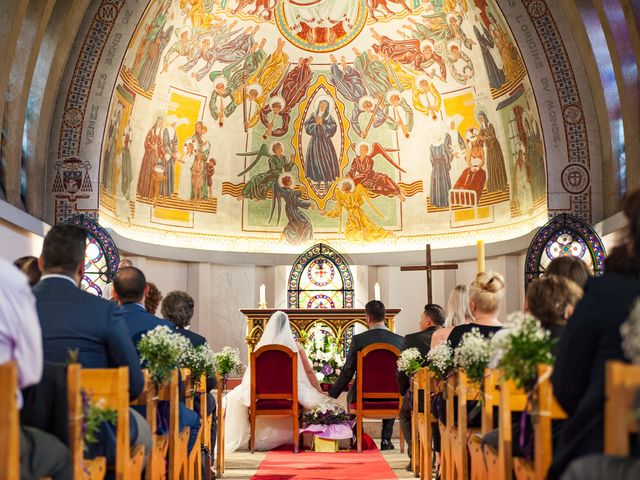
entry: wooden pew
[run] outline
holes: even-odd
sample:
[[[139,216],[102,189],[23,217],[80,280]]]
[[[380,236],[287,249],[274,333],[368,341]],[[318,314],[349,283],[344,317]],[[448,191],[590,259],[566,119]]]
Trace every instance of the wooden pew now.
[[[96,480],[103,479],[106,474],[106,457],[98,457],[90,460],[84,458],[85,442],[82,427],[84,417],[81,387],[81,364],[73,363],[67,367],[67,395],[68,407],[70,451],[73,464],[74,480]]]
[[[423,480],[431,478],[433,466],[433,451],[432,447],[433,429],[434,423],[437,429],[437,421],[431,412],[431,397],[435,387],[435,380],[432,373],[426,368],[421,368],[414,378],[414,385],[412,429],[412,445],[413,449],[412,460],[412,465],[414,474]],[[419,413],[419,395],[415,393],[419,390],[424,390],[423,403],[423,412]]]
[[[457,394],[457,384],[458,378],[455,372],[444,383],[440,385],[439,391],[443,396],[446,407],[446,414],[443,418],[439,418],[438,427],[440,431],[441,439],[440,466],[442,480],[453,480],[452,467],[451,437],[455,428],[454,417],[455,419],[454,408],[454,399]]]
[[[168,401],[170,410],[169,445],[169,480],[184,480],[188,479],[188,443],[190,431],[188,427],[181,432],[179,425],[179,394],[178,369],[173,371],[170,382],[166,385],[160,387],[158,391],[158,401]]]
[[[480,401],[482,393],[480,388],[470,382],[465,372],[459,371],[456,375],[458,379],[454,392],[457,393],[458,403],[457,407],[458,417],[457,424],[454,425],[454,403],[453,398],[447,398],[447,422],[454,426],[450,432],[450,445],[451,467],[450,474],[452,479],[465,479],[469,478],[469,463],[467,442],[470,435],[478,432],[478,430],[471,430],[468,426],[468,411],[467,409],[469,401]]]
[[[223,476],[225,468],[224,455],[224,411],[223,399],[224,387],[224,379],[220,376],[216,374],[217,384],[217,392],[216,396],[217,400],[217,421],[216,444],[215,465],[216,475],[217,479]]]
[[[145,469],[145,480],[154,480],[165,476],[167,466],[166,462],[169,446],[169,438],[168,434],[162,435],[157,435],[157,407],[158,397],[147,370],[143,370],[145,385],[142,394],[130,405],[137,406],[144,406],[146,409],[146,419],[150,427],[152,435],[152,445]]]
[[[189,369],[181,369],[182,376],[184,387],[184,392],[185,404],[188,409],[195,410],[194,405],[195,396],[200,396],[200,410],[198,413],[201,421],[201,425],[195,445],[188,457],[188,476],[189,480],[202,480],[202,459],[200,446],[203,442],[203,432],[205,427],[206,417],[206,394],[202,396],[199,395],[198,391],[206,391],[206,386],[203,390],[203,382],[206,385],[206,377],[202,376],[197,387],[194,384],[193,378]],[[202,404],[204,401],[204,417],[202,414]]]
[[[18,387],[18,379],[17,368],[15,362],[9,362],[0,365],[0,405],[3,405],[0,409],[0,450],[2,453],[0,456],[0,478],[8,480],[20,480],[20,433],[19,412],[17,406],[16,394]]]
[[[129,412],[129,374],[128,367],[120,367],[116,369],[81,369],[81,388],[91,395],[92,402],[103,402],[105,407],[113,409],[117,411],[116,442],[116,461],[115,472],[117,480],[140,479],[142,471],[144,456],[144,447],[140,445],[134,447],[132,452],[130,447]]]
[[[548,365],[538,365],[538,380],[535,391],[539,410],[531,412],[535,416],[534,427],[534,462],[528,461],[522,458],[514,458],[514,466],[516,480],[542,480],[546,478],[548,470],[552,462],[553,452],[552,421],[566,419],[566,414],[555,399],[551,382],[552,367]]]
[[[632,365],[617,361],[607,361],[605,369],[605,401],[604,424],[604,454],[619,456],[628,456],[630,448],[629,434],[638,432],[638,425],[633,413],[633,400],[640,387],[640,365]]]
[[[500,383],[499,372],[486,369],[483,385],[483,399],[481,415],[481,431],[470,436],[468,447],[470,456],[470,476],[471,480],[487,480],[492,478],[488,471],[483,446],[483,436],[494,429],[494,407],[499,406],[499,391],[497,388]]]
[[[522,412],[527,409],[528,397],[525,392],[516,388],[512,381],[502,381],[499,385],[499,404],[498,425],[499,439],[497,452],[493,447],[484,444],[484,452],[487,463],[488,477],[500,480],[511,480],[513,476],[514,470],[513,466],[512,443],[512,412]]]

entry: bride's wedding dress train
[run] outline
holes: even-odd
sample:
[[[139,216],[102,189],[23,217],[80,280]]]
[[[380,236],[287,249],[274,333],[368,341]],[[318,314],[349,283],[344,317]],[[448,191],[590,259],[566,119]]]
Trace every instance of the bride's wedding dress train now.
[[[250,404],[250,389],[251,375],[248,367],[243,377],[242,383],[231,391],[223,400],[225,408],[225,431],[224,446],[226,452],[248,449],[250,434],[250,425],[248,411]],[[258,416],[256,420],[255,443],[255,450],[270,450],[284,444],[289,444],[293,443],[292,420],[291,416],[284,417],[274,416]],[[283,345],[297,352],[299,349],[291,330],[288,316],[282,312],[275,312],[271,317],[260,340],[256,346],[256,350],[265,345]],[[332,404],[334,400],[324,395],[314,388],[308,378],[300,355],[298,355],[298,400],[305,410],[313,409],[318,406]]]

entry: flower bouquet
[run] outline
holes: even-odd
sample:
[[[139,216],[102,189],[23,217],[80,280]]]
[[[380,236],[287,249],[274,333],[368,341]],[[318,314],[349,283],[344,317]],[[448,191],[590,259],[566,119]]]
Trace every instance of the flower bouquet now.
[[[428,351],[426,359],[426,366],[434,375],[435,380],[440,381],[446,380],[452,372],[454,368],[454,352],[449,342],[447,341]]]
[[[329,386],[333,384],[341,373],[341,369],[344,363],[344,357],[334,337],[329,335],[323,334],[322,328],[316,325],[309,335],[313,339],[306,342],[305,346],[305,350],[320,384],[323,390],[327,391]]]
[[[216,372],[215,364],[216,362],[216,357],[208,344],[204,344],[196,347],[191,347],[185,351],[183,353],[180,363],[181,367],[188,368],[191,372],[192,384],[195,389],[199,388],[202,375],[204,374],[208,377],[214,377]]]
[[[410,377],[416,373],[422,366],[424,360],[420,352],[417,348],[410,348],[403,351],[398,358],[397,363],[397,370],[404,373]]]
[[[137,345],[141,360],[149,371],[152,380],[155,384],[156,388],[167,383],[171,376],[172,371],[179,366],[181,358],[185,352],[192,348],[188,339],[181,335],[174,333],[167,326],[159,326],[143,335]]]
[[[224,346],[222,351],[215,354],[214,359],[214,364],[215,370],[222,380],[222,389],[226,389],[226,382],[230,373],[233,372],[240,372],[242,365],[240,358],[240,354],[238,349],[227,346]]]
[[[331,451],[337,451],[337,441],[351,439],[353,435],[352,429],[355,422],[355,416],[339,405],[332,404],[317,407],[307,412],[303,416],[303,427],[299,433],[313,433],[316,450],[318,452],[318,444],[317,439],[327,440],[332,442],[330,448]]]
[[[465,333],[460,344],[455,350],[454,359],[455,366],[465,372],[471,382],[481,386],[484,376],[484,371],[488,366],[491,356],[491,347],[490,340],[481,335],[480,331],[474,327],[471,332]]]
[[[86,452],[91,446],[99,442],[98,435],[103,423],[109,423],[115,427],[117,423],[117,411],[106,407],[104,399],[101,399],[96,402],[92,402],[91,394],[87,393],[85,390],[81,390],[81,394],[83,415],[82,431],[84,438]]]

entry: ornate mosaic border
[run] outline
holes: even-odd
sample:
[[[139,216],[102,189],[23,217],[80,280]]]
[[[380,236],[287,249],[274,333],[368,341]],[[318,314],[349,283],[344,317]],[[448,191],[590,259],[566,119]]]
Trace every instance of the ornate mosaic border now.
[[[547,243],[555,233],[561,230],[567,230],[584,240],[588,247],[593,260],[594,268],[594,275],[599,276],[604,275],[604,262],[606,255],[606,251],[601,239],[591,226],[574,216],[565,213],[557,215],[553,218],[543,227],[538,232],[531,243],[527,252],[525,267],[525,287],[541,274],[540,263],[540,259]]]
[[[296,259],[294,263],[289,277],[288,286],[288,308],[297,308],[299,297],[299,287],[302,273],[307,265],[313,260],[319,257],[324,257],[332,263],[339,272],[343,280],[343,287],[345,294],[344,308],[353,308],[354,302],[354,284],[352,274],[347,262],[344,257],[332,248],[325,244],[319,243],[309,248]]]
[[[561,173],[561,183],[566,192],[570,194],[570,210],[572,214],[586,222],[591,222],[591,198],[589,170],[590,156],[586,124],[578,87],[569,56],[556,23],[544,0],[522,0],[537,33],[543,48],[553,77],[561,108],[567,145],[568,165]]]

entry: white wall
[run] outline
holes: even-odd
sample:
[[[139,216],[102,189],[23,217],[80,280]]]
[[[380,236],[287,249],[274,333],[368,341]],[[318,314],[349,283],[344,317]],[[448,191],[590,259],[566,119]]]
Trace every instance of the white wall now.
[[[0,200],[0,256],[8,261],[12,262],[16,259],[23,256],[39,256],[41,252],[44,236],[51,226],[41,221],[4,201]]]

